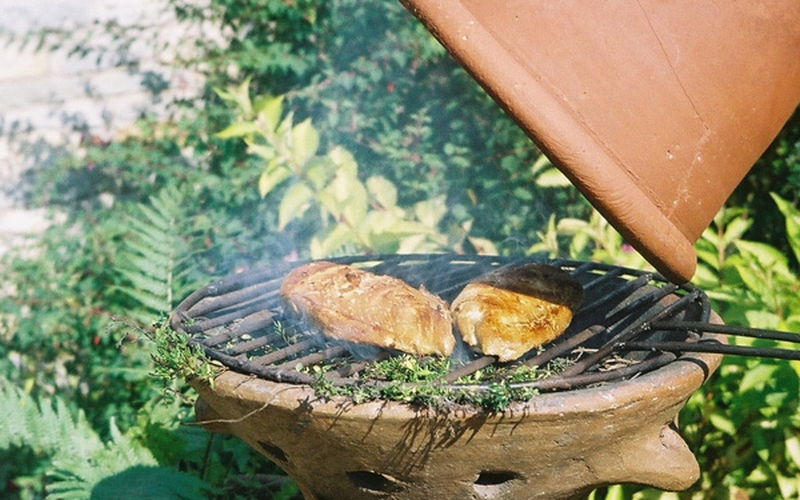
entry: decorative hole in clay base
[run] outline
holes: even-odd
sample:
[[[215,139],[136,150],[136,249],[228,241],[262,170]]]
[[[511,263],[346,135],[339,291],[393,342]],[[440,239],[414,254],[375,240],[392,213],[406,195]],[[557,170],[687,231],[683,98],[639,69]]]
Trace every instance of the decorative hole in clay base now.
[[[384,494],[397,492],[405,489],[400,481],[390,476],[372,471],[350,471],[346,473],[348,478],[353,485],[362,490],[375,494]]]
[[[276,446],[265,441],[258,441],[258,443],[267,455],[277,461],[284,462],[284,463],[288,462],[287,456],[282,449]]]
[[[476,494],[479,498],[489,500],[495,498],[499,498],[511,484],[511,483],[519,478],[519,474],[509,471],[482,471],[474,483],[473,488]]]

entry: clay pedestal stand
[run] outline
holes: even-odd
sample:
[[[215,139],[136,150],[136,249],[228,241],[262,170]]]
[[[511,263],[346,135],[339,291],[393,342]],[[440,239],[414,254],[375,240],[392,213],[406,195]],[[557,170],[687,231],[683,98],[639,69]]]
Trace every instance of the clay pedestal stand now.
[[[693,245],[737,185],[780,130],[800,101],[800,0],[778,0],[762,2],[719,0],[646,0],[613,2],[592,0],[401,0],[507,111],[608,220],[665,276],[678,283],[690,280],[697,266]]]
[[[673,425],[678,411],[718,364],[719,356],[694,354],[634,379],[593,388],[540,395],[497,414],[474,411],[431,412],[418,410],[395,402],[376,402],[354,405],[344,399],[320,400],[310,387],[276,383],[228,371],[217,377],[213,389],[202,383],[193,384],[200,394],[196,409],[198,418],[209,430],[234,434],[279,464],[298,484],[307,500],[355,500],[378,499],[409,500],[513,500],[536,499],[560,500],[585,498],[596,486],[621,483],[638,483],[666,490],[686,490],[699,476],[699,466]]]

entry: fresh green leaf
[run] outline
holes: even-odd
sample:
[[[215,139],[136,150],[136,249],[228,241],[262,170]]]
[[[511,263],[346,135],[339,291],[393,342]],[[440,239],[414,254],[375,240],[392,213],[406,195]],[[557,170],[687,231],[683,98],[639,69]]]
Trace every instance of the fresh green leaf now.
[[[791,247],[796,259],[800,260],[800,211],[789,202],[774,193],[770,194],[781,212],[784,216],[787,235],[787,241]]]
[[[436,228],[447,212],[446,199],[444,196],[434,198],[419,202],[414,205],[414,213],[417,219],[424,225],[430,228]]]
[[[358,165],[353,156],[350,152],[339,146],[332,148],[328,153],[328,156],[334,163],[338,167],[338,171],[342,173],[343,176],[355,178],[358,174]]]
[[[741,240],[744,234],[749,230],[753,223],[752,219],[739,218],[735,218],[725,227],[723,236],[724,244],[729,245]]]
[[[383,176],[376,175],[369,178],[366,183],[369,194],[382,209],[389,209],[395,207],[397,204],[397,190],[395,185]]]
[[[269,161],[274,160],[278,153],[274,147],[270,145],[258,144],[251,141],[246,141],[248,148],[248,153],[258,156],[264,160]]]
[[[797,433],[793,433],[791,429],[785,427],[783,430],[785,441],[784,440],[787,456],[799,469],[800,467],[800,437]]]
[[[714,413],[708,417],[713,427],[722,432],[731,436],[736,436],[737,430],[734,424],[730,419],[723,415]]]
[[[309,207],[315,193],[305,184],[301,182],[297,182],[289,187],[286,191],[279,205],[278,230],[283,230],[289,222],[302,216]]]
[[[317,156],[308,161],[305,166],[305,177],[309,182],[314,190],[318,192],[323,190],[327,184],[331,181],[336,174],[335,166],[328,157]]]
[[[215,92],[223,99],[236,105],[241,112],[246,117],[251,117],[253,111],[249,91],[251,81],[251,77],[247,77],[238,85],[229,87],[226,89],[214,88]]]
[[[319,134],[313,126],[309,118],[291,128],[291,153],[293,164],[301,168],[316,154],[320,141]]]
[[[744,393],[751,390],[760,391],[771,381],[773,376],[778,369],[778,365],[774,364],[764,364],[762,363],[747,371],[742,379],[739,388],[739,393]]]
[[[281,163],[276,159],[272,159],[268,164],[259,177],[258,184],[258,192],[260,197],[263,198],[267,196],[273,189],[286,180],[290,178],[292,174],[290,169]]]
[[[236,122],[231,124],[215,134],[216,137],[221,139],[240,138],[246,138],[251,136],[259,131],[259,128],[257,124],[252,122]]]
[[[351,240],[352,229],[343,224],[337,224],[329,231],[321,237],[313,237],[311,244],[311,254],[313,259],[319,259],[331,256],[335,251]]]
[[[284,95],[275,97],[269,96],[261,96],[255,100],[253,110],[258,120],[262,122],[265,129],[271,131],[276,130],[280,122],[280,118],[283,110]]]
[[[559,188],[570,187],[572,185],[568,178],[559,170],[555,168],[550,168],[539,174],[536,179],[536,186],[543,188]]]

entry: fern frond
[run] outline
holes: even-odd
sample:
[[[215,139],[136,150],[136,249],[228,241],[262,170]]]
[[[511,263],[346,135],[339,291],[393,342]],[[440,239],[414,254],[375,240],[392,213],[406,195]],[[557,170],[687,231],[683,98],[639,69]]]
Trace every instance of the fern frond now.
[[[155,249],[165,253],[170,251],[170,243],[173,237],[172,224],[156,225],[152,225],[141,219],[130,217],[128,221],[134,233],[151,249]],[[140,212],[148,205],[140,204],[136,206]]]
[[[39,455],[53,455],[59,452],[69,453],[84,460],[97,449],[103,446],[101,441],[89,424],[83,411],[73,415],[61,399],[45,399],[37,400],[6,380],[0,378],[0,404],[4,417],[0,423],[0,449],[7,449],[13,446],[28,446]]]
[[[149,450],[120,431],[112,418],[110,422],[110,432],[111,440],[88,461],[77,461],[67,456],[53,462],[58,467],[49,475],[51,483],[48,489],[47,500],[85,500],[131,498],[143,498],[165,500],[204,499],[212,487],[200,479],[175,470],[159,466]]]
[[[139,266],[139,269],[123,268],[118,270],[121,275],[128,279],[135,288],[148,292],[152,295],[163,297],[167,297],[167,292],[166,288],[168,283],[164,281],[163,277],[159,277],[159,275],[153,276],[151,272],[163,271],[165,267],[156,267],[152,261],[146,261],[141,258],[137,257],[129,260],[128,263],[134,266]]]
[[[173,202],[176,201],[162,193],[156,198],[151,196],[151,201],[152,205],[141,205],[139,209],[143,216],[146,218],[150,225],[164,231],[175,225],[175,221],[174,216],[177,211],[179,205]]]
[[[143,238],[131,238],[125,241],[125,250],[130,257],[138,257],[144,259],[149,262],[142,262],[140,268],[145,271],[149,271],[150,275],[158,278],[160,269],[167,265],[171,265],[174,258],[172,245],[163,245],[163,247],[155,243],[149,243]]]
[[[24,446],[29,447],[44,460],[49,458],[51,466],[48,471],[47,500],[83,500],[133,498],[145,498],[167,500],[201,500],[212,487],[200,479],[168,468],[160,467],[151,452],[138,441],[127,436],[118,429],[113,419],[110,423],[111,440],[105,444],[91,427],[82,412],[72,413],[61,398],[46,398],[36,399],[0,376],[0,411],[4,412],[0,424],[0,450]]]
[[[136,288],[130,287],[114,287],[115,290],[121,291],[129,296],[147,308],[154,311],[165,311],[170,310],[172,303],[168,300],[166,295],[161,296],[148,293]],[[152,315],[147,314],[147,317],[152,319]]]
[[[191,218],[185,211],[181,201],[182,197],[176,188],[165,188],[146,203],[137,205],[135,212],[129,219],[128,234],[116,265],[117,272],[124,280],[126,284],[117,288],[152,312],[161,315],[170,313],[175,305],[175,297],[186,288],[185,277],[192,252],[190,244],[192,237],[183,222]]]
[[[71,471],[58,469],[53,469],[48,475],[50,479],[50,483],[48,486],[47,500],[87,500],[91,498],[91,484],[86,482]]]
[[[150,451],[142,445],[139,441],[132,439],[121,432],[117,426],[112,416],[110,423],[111,446],[114,448],[117,461],[126,466],[131,467],[139,465],[157,465],[157,462]]]

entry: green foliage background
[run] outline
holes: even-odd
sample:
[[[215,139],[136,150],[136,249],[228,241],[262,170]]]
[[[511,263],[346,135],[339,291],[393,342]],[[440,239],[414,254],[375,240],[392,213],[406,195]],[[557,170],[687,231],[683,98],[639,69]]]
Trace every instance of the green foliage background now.
[[[0,406],[8,417],[0,422],[0,490],[4,499],[119,498],[134,485],[147,485],[141,498],[292,498],[298,491],[279,469],[236,440],[211,435],[191,425],[191,393],[180,380],[159,381],[152,374],[158,322],[189,292],[215,278],[250,267],[290,258],[405,249],[516,254],[540,252],[636,267],[647,265],[556,171],[516,126],[398,3],[348,0],[211,0],[204,4],[171,0],[167,5],[185,24],[215,22],[224,37],[196,39],[180,64],[204,72],[209,85],[197,99],[171,102],[172,117],[143,115],[130,135],[108,142],[86,133],[78,150],[59,155],[31,170],[21,186],[26,204],[53,210],[53,225],[2,257],[0,268]],[[598,489],[593,498],[685,499],[798,498],[800,465],[797,363],[729,358],[680,415],[682,432],[701,463],[702,478],[689,492],[663,493],[628,485]],[[796,331],[800,325],[798,290],[800,151],[800,115],[795,115],[696,246],[701,263],[696,279],[728,323]],[[92,55],[89,39],[71,43],[67,32],[42,34],[43,48],[73,43],[74,54]]]

